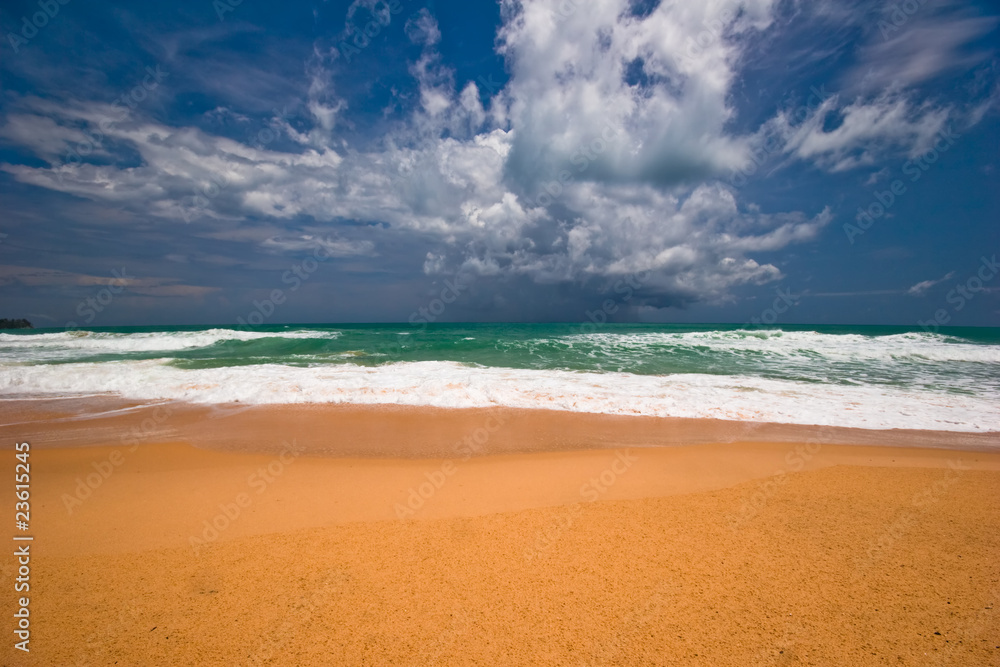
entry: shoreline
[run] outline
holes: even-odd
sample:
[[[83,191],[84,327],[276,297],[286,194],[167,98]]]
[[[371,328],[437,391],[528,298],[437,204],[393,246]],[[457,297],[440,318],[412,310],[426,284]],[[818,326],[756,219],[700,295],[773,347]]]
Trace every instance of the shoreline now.
[[[799,662],[815,664],[928,664],[942,656],[961,664],[993,664],[1000,656],[991,634],[1000,587],[994,566],[1000,554],[1000,454],[989,437],[957,438],[951,433],[862,433],[879,444],[837,444],[854,433],[720,423],[548,412],[387,409],[227,409],[90,400],[0,407],[4,443],[32,441],[32,661],[1,647],[0,662],[12,664],[530,664],[772,665]]]
[[[5,447],[22,440],[30,441],[39,476],[33,493],[57,508],[41,524],[69,552],[180,547],[192,533],[191,520],[201,508],[231,504],[240,493],[280,489],[274,500],[253,505],[254,519],[241,521],[224,539],[360,522],[474,517],[599,501],[636,500],[718,491],[753,482],[770,493],[790,475],[840,466],[888,469],[950,470],[958,460],[964,469],[1000,474],[1000,435],[873,431],[716,421],[611,416],[539,410],[426,409],[394,406],[199,406],[171,403],[152,405],[105,399],[50,402],[28,411],[0,404],[0,418],[22,422],[0,428]],[[127,538],[115,534],[120,525],[137,525],[155,497],[170,497],[175,513],[160,517],[154,532],[132,530]],[[604,483],[586,484],[605,473]]]
[[[143,442],[182,441],[204,449],[245,452],[276,452],[291,438],[311,456],[370,458],[440,458],[512,453],[572,451],[627,447],[668,447],[741,442],[813,442],[825,444],[939,449],[984,452],[1000,451],[1000,432],[981,433],[893,429],[881,430],[763,422],[614,415],[553,410],[508,408],[445,408],[358,404],[204,405],[174,402],[145,403],[108,396],[100,397],[0,401],[0,449],[12,448],[14,439],[31,440],[33,447],[74,447],[101,444],[130,446]],[[387,437],[401,432],[405,437]]]

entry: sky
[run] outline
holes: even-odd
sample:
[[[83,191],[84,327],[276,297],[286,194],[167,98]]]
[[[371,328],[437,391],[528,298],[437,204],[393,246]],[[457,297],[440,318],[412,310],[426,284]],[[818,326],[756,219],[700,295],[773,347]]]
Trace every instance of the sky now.
[[[276,3],[259,0],[180,0],[140,3],[5,0],[0,18],[0,317],[28,317],[37,327],[195,324],[448,321],[568,321],[790,323],[1000,326],[1000,196],[997,185],[1000,156],[1000,7],[991,2],[905,1],[648,0],[382,1]]]

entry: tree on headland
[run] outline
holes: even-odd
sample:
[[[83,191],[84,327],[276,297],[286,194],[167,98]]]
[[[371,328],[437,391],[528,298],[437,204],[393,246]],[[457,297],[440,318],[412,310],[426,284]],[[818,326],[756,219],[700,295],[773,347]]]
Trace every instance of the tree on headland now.
[[[29,329],[33,328],[32,324],[26,319],[0,319],[0,329]]]

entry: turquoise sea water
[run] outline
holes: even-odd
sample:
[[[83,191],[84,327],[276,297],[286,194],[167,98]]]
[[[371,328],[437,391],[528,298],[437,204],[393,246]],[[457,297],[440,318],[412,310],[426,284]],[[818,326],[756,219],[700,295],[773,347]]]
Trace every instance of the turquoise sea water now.
[[[858,421],[872,427],[898,426],[921,411],[926,421],[965,430],[1000,430],[1000,328],[945,328],[938,332],[899,327],[843,326],[790,326],[750,329],[736,325],[573,324],[285,325],[244,328],[200,327],[123,327],[86,330],[31,330],[0,333],[0,396],[110,392],[137,398],[166,398],[208,402],[379,402],[456,406],[494,404],[681,416],[698,412],[748,414],[753,418],[823,424],[822,401],[832,400],[825,420],[846,426]]]

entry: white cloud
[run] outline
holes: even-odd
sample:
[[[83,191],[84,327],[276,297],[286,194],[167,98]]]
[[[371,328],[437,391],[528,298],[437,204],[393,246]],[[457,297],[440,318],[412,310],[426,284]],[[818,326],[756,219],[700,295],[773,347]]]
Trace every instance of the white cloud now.
[[[392,3],[381,0],[354,0],[348,8],[346,14],[346,21],[349,23],[355,19],[359,9],[364,8],[368,13],[368,15],[362,14],[364,21],[368,19],[370,14],[371,19],[379,22],[383,25],[388,25],[392,19]],[[363,20],[357,20],[358,23],[364,24]]]
[[[441,35],[437,22],[426,8],[423,8],[407,21],[404,28],[409,39],[414,43],[430,47],[435,45],[440,41]]]
[[[233,111],[223,106],[219,106],[202,114],[209,119],[220,123],[231,122],[245,123],[251,121],[248,116]]]
[[[880,169],[871,173],[868,178],[864,182],[864,186],[871,186],[875,184],[889,175],[890,171],[888,167],[884,167]]]
[[[925,106],[915,107],[903,96],[887,94],[869,101],[859,100],[838,108],[838,96],[833,96],[824,101],[812,115],[797,125],[782,111],[766,125],[765,133],[773,133],[780,138],[785,151],[800,159],[813,162],[833,172],[872,165],[892,151],[903,150],[912,156],[926,152],[948,120],[949,111]],[[841,123],[827,132],[823,127],[830,113],[841,114]]]
[[[442,273],[444,269],[444,262],[445,258],[443,254],[428,252],[423,265],[423,273],[429,275]]]
[[[963,14],[936,11],[932,5],[941,3],[927,2],[928,6],[921,9],[897,29],[889,21],[892,31],[879,30],[872,34],[873,42],[863,50],[857,67],[846,79],[865,91],[889,89],[898,90],[918,85],[945,73],[958,69],[968,70],[989,57],[988,50],[971,51],[963,48],[997,27],[997,17],[970,17]]]
[[[92,145],[91,141],[81,129],[59,124],[51,117],[31,114],[15,113],[8,116],[4,125],[0,127],[0,137],[15,145],[30,145],[38,156],[54,164],[63,161],[73,145]],[[104,153],[98,145],[92,151],[96,149],[100,155]]]
[[[402,232],[421,235],[434,247],[422,263],[425,274],[466,271],[484,275],[524,276],[538,282],[582,281],[650,271],[644,292],[678,301],[727,300],[732,286],[778,280],[782,272],[766,255],[815,238],[832,217],[829,211],[764,213],[714,180],[749,163],[749,149],[765,134],[777,136],[788,155],[836,172],[872,163],[889,150],[917,150],[929,142],[949,116],[949,110],[915,104],[899,92],[845,104],[835,95],[802,123],[780,114],[753,134],[734,133],[732,95],[750,38],[772,28],[774,0],[736,0],[660,5],[646,17],[631,16],[627,0],[597,0],[576,6],[563,0],[503,1],[498,45],[511,79],[484,107],[476,83],[459,88],[437,50],[441,31],[427,9],[410,19],[405,31],[423,52],[410,66],[419,99],[406,120],[364,151],[351,148],[338,135],[346,107],[318,50],[308,64],[309,88],[305,91],[312,127],[296,129],[283,119],[275,123],[299,147],[297,152],[250,146],[194,128],[172,127],[137,117],[105,125],[109,142],[135,151],[140,163],[66,165],[52,168],[5,164],[0,167],[21,181],[99,201],[111,201],[177,224],[196,211],[205,236],[249,239],[276,251],[303,250],[323,236],[322,228],[346,220],[379,223],[324,242],[338,256],[373,256],[379,239]],[[42,156],[56,155],[81,136],[80,127],[103,125],[113,112],[105,104],[51,105],[24,98],[0,134]],[[275,233],[283,225],[298,226],[307,217],[314,234]],[[842,115],[839,127],[823,130],[827,113]],[[357,0],[348,13],[378,7],[374,2]]]
[[[369,256],[374,255],[374,244],[368,240],[355,241],[327,236],[321,237],[307,234],[294,237],[272,237],[265,240],[261,243],[261,247],[283,251],[315,251],[322,248],[329,255],[335,257],[344,257],[362,255]]]
[[[526,190],[533,195],[538,182],[564,169],[576,174],[588,153],[595,154],[580,177],[590,180],[618,180],[649,183],[663,187],[692,182],[745,165],[748,158],[745,138],[728,136],[723,127],[735,114],[727,99],[740,62],[742,34],[768,27],[770,0],[676,5],[662,4],[646,18],[629,17],[627,1],[613,0],[590,1],[565,17],[563,0],[542,0],[520,4],[507,0],[501,5],[507,20],[499,35],[500,51],[505,55],[512,77],[506,92],[509,124],[517,130],[512,149],[512,168]],[[626,73],[636,70],[655,84],[643,87],[628,84]]]
[[[722,300],[730,286],[746,283],[762,283],[781,278],[778,267],[749,258],[748,253],[778,250],[793,243],[811,240],[833,218],[827,209],[811,219],[801,214],[768,215],[740,211],[730,191],[719,185],[702,185],[686,196],[667,195],[648,185],[606,185],[583,183],[569,185],[561,201],[567,212],[564,218],[545,217],[525,229],[523,234],[479,239],[472,252],[476,262],[462,267],[474,271],[481,266],[527,276],[544,283],[652,272],[647,284],[648,290],[690,300]]]
[[[955,274],[954,272],[950,272],[938,280],[928,280],[920,282],[914,285],[907,290],[907,294],[914,296],[921,296],[928,290],[936,285],[948,280],[952,278]]]

